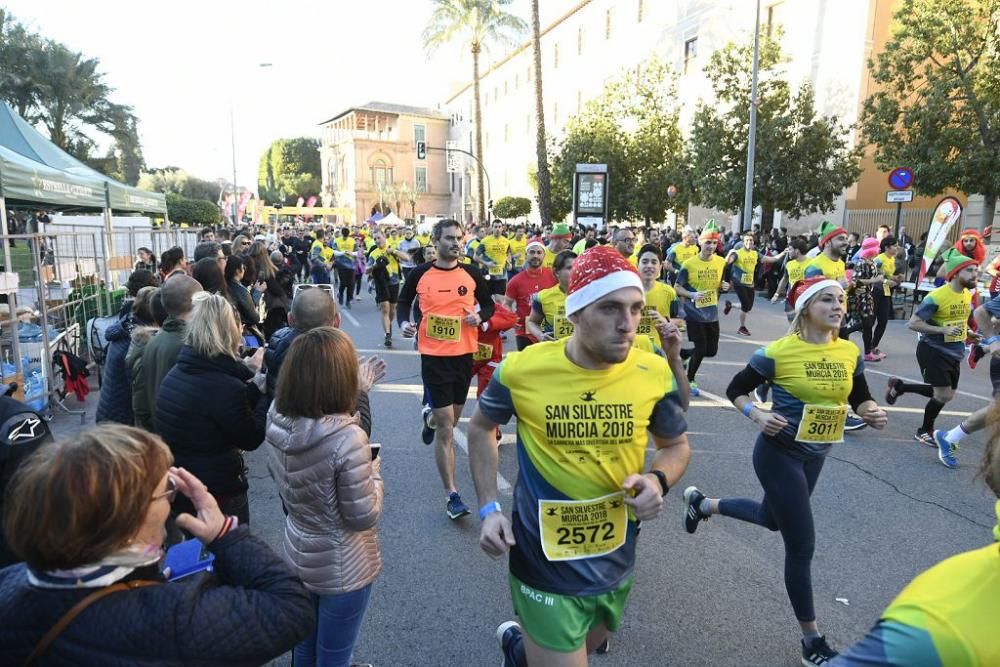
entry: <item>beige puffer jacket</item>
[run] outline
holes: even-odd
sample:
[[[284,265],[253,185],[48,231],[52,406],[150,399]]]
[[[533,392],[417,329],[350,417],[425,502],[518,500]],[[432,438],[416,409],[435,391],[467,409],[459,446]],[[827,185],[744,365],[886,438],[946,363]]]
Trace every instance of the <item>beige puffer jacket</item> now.
[[[284,556],[298,574],[308,590],[319,595],[332,595],[358,590],[375,580],[382,567],[377,531],[377,522],[383,507],[383,481],[380,474],[381,458],[372,460],[368,440],[356,417],[337,415],[315,419],[287,417],[278,413],[272,404],[267,416],[266,439],[269,469],[288,512],[285,525]]]

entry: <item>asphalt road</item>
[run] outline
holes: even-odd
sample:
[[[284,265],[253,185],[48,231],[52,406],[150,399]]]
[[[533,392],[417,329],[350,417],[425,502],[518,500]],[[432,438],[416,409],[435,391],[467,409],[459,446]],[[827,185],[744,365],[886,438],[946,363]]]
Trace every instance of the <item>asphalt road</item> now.
[[[621,629],[612,639],[611,653],[591,658],[591,665],[779,666],[799,664],[798,629],[783,587],[783,548],[779,534],[720,516],[702,524],[694,537],[683,531],[681,490],[694,483],[709,495],[760,497],[761,491],[750,462],[756,429],[722,398],[729,380],[758,346],[781,336],[787,328],[781,309],[759,299],[750,319],[751,339],[736,336],[737,311],[722,320],[723,339],[718,357],[703,364],[698,380],[703,392],[687,413],[692,456],[686,475],[668,497],[662,517],[643,525],[633,589]],[[452,523],[444,513],[445,498],[430,449],[419,441],[420,379],[418,357],[409,341],[396,336],[392,350],[382,348],[383,331],[369,294],[344,315],[343,327],[354,339],[360,354],[382,354],[389,373],[371,395],[374,420],[373,441],[381,442],[387,502],[380,529],[385,570],[377,581],[354,659],[387,666],[474,667],[499,664],[500,655],[493,635],[497,624],[512,617],[504,563],[491,560],[478,547],[478,520],[474,515]],[[966,438],[959,453],[961,468],[948,471],[937,460],[935,451],[913,440],[925,399],[906,395],[890,410],[887,430],[854,432],[830,454],[813,497],[818,543],[812,572],[819,625],[835,649],[859,640],[899,590],[918,573],[950,555],[984,545],[991,540],[993,499],[975,473],[983,451],[983,433]],[[275,546],[280,546],[283,515],[260,451],[250,454],[252,529]],[[868,367],[867,378],[881,403],[887,376],[920,377],[914,358],[915,337],[900,321],[892,321],[881,347],[890,358]],[[959,394],[939,417],[939,427],[950,427],[989,401],[988,363],[973,372],[964,365]],[[500,502],[507,508],[517,471],[512,424],[505,427],[500,456]],[[459,435],[458,480],[469,506],[476,506],[463,436]],[[56,416],[55,431],[62,434],[80,428],[78,417]],[[475,402],[468,402],[464,417],[471,415]],[[90,400],[89,424],[97,402]]]

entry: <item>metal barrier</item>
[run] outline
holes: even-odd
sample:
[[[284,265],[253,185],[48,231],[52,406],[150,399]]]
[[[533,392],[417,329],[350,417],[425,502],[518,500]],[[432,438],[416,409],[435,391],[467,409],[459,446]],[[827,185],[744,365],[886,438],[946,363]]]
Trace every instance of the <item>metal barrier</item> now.
[[[860,234],[863,239],[866,235],[873,236],[880,225],[887,225],[891,230],[895,230],[896,209],[859,209],[846,211],[846,229],[850,232],[855,232]],[[905,228],[907,235],[917,244],[921,235],[929,230],[934,209],[908,209],[904,206],[901,213],[900,226]],[[949,245],[958,240],[959,234],[964,225],[967,210],[963,209],[961,220],[953,226],[948,235]]]

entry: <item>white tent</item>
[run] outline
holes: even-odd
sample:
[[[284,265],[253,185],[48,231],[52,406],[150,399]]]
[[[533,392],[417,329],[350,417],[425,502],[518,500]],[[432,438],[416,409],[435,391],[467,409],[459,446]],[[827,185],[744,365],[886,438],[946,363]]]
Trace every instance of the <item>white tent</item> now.
[[[394,227],[398,227],[402,226],[406,223],[392,212],[391,212],[376,222],[379,225]]]

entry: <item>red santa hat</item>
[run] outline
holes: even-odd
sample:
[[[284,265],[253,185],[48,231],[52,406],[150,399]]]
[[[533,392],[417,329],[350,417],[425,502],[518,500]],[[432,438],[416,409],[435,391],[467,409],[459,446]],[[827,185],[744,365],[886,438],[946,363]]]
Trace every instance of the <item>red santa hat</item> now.
[[[636,269],[614,247],[607,245],[599,245],[586,250],[573,264],[565,306],[565,311],[567,316],[579,311],[610,293],[624,287],[635,287],[644,295],[641,279]]]

